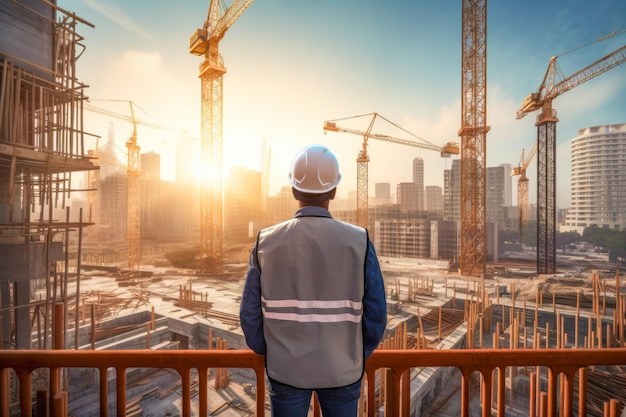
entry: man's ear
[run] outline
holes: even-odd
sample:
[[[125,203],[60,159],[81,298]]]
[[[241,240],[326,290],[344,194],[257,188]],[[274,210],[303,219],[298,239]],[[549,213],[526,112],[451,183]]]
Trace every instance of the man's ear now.
[[[330,195],[329,200],[333,200],[335,198],[336,192],[337,189],[335,187],[330,193]]]

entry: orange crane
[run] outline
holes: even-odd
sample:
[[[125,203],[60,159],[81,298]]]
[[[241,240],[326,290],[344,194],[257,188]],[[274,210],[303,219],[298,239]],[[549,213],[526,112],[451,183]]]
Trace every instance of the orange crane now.
[[[368,139],[371,138],[393,143],[406,145],[440,152],[442,157],[449,157],[453,154],[459,154],[459,147],[457,143],[449,142],[442,147],[431,143],[410,132],[385,118],[376,112],[366,114],[325,121],[323,129],[325,134],[328,131],[349,133],[363,136],[362,147],[357,157],[357,217],[356,224],[364,228],[368,228],[368,170],[369,156],[367,151]],[[404,139],[392,137],[388,135],[372,133],[371,131],[377,118],[383,119],[395,127],[422,141],[416,142]],[[366,116],[373,116],[366,131],[337,126],[336,122],[349,119],[359,118]]]
[[[487,0],[462,0],[462,57],[461,126],[457,134],[461,137],[461,149],[460,245],[459,270],[462,275],[477,274],[484,274],[487,254],[486,237],[486,135],[490,129],[486,122],[486,66],[486,24]]]
[[[207,17],[202,29],[197,29],[190,38],[189,52],[194,55],[205,57],[199,71],[201,82],[201,163],[203,167],[212,167],[212,179],[204,178],[201,184],[200,254],[197,272],[201,274],[214,273],[220,274],[223,270],[222,247],[222,200],[223,196],[222,173],[222,114],[223,92],[223,76],[226,72],[219,50],[219,43],[227,31],[251,4],[254,0],[235,0],[225,11],[219,7],[223,2],[219,0],[211,0]]]
[[[128,251],[128,267],[129,271],[138,271],[141,257],[140,238],[140,193],[139,182],[140,168],[139,164],[140,154],[140,147],[137,143],[137,122],[134,116],[134,103],[129,100],[106,100],[109,101],[121,101],[130,103],[130,117],[122,115],[84,103],[82,107],[86,110],[97,112],[129,121],[133,127],[132,134],[126,143],[128,159],[127,169],[128,183],[128,200],[127,229]]]
[[[136,119],[134,113],[135,103],[129,100],[114,100],[110,99],[102,101],[126,102],[130,104],[130,116],[125,115],[97,107],[87,103],[83,103],[83,109],[127,121],[132,124],[133,128],[131,136],[126,142],[128,162],[126,168],[128,180],[128,203],[127,226],[128,254],[128,267],[129,271],[138,271],[141,259],[141,255],[140,238],[141,234],[140,217],[140,186],[139,182],[140,172],[140,147],[137,142],[137,124],[142,124],[156,129],[180,132],[180,130],[166,127],[150,122]]]
[[[556,124],[558,120],[556,112],[552,107],[552,101],[562,94],[626,61],[626,44],[616,50],[575,73],[556,82],[557,74],[562,74],[557,65],[557,55],[551,58],[546,72],[537,92],[531,94],[526,97],[516,115],[516,119],[521,119],[528,114],[537,110],[541,110],[536,120],[537,132],[537,156],[538,160],[537,197],[537,274],[551,274],[556,272],[556,182],[555,178],[556,168]],[[626,31],[626,27],[600,38],[592,43],[599,42]]]
[[[510,176],[519,176],[518,181],[517,201],[518,205],[518,225],[519,243],[522,244],[522,235],[524,226],[529,217],[529,202],[528,197],[529,185],[529,181],[526,175],[526,170],[536,153],[537,147],[537,142],[535,141],[527,155],[525,153],[523,148],[518,166],[512,168]]]

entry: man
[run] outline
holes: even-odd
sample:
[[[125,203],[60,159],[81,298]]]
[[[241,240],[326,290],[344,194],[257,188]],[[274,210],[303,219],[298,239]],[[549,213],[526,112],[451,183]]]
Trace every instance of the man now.
[[[356,417],[365,361],[381,341],[385,330],[387,317],[383,278],[374,248],[365,229],[333,219],[328,209],[341,179],[336,156],[324,146],[310,145],[297,154],[293,161],[289,178],[294,196],[300,203],[294,218],[261,231],[252,250],[240,306],[240,321],[249,347],[256,353],[265,355],[268,384],[273,417],[305,417],[308,413],[312,391],[316,392],[324,417]]]

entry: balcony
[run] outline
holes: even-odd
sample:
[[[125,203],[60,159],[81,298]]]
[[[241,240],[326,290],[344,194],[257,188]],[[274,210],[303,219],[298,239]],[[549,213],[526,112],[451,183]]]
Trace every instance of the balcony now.
[[[597,366],[619,365],[626,366],[626,348],[582,349],[474,349],[440,350],[378,350],[368,359],[360,416],[400,416],[421,415],[411,408],[411,379],[409,373],[421,369],[438,369],[449,367],[460,370],[460,416],[467,417],[478,414],[471,412],[471,401],[483,417],[507,415],[507,387],[518,367],[530,368],[528,398],[529,410],[527,415],[534,417],[586,416],[592,394],[587,390],[587,372]],[[53,417],[68,416],[68,397],[61,387],[61,377],[68,369],[79,368],[92,369],[99,380],[99,415],[103,417],[111,415],[124,416],[131,415],[127,408],[127,375],[135,369],[169,369],[180,377],[181,417],[216,415],[220,410],[209,411],[209,377],[212,368],[215,375],[215,388],[211,395],[227,387],[227,380],[220,381],[220,369],[229,368],[250,369],[256,376],[255,393],[265,393],[264,358],[250,351],[236,350],[176,350],[164,351],[140,350],[106,351],[66,350],[0,350],[0,415],[5,416],[19,415],[25,417],[48,415]],[[620,417],[622,403],[618,398],[605,401],[601,415],[608,417]],[[254,409],[249,411],[257,416],[269,415],[264,395],[256,395]],[[41,373],[42,369],[47,370],[49,383],[33,392],[34,372]],[[11,379],[19,388],[19,404],[10,404]],[[109,406],[109,393],[115,397],[115,408]],[[192,409],[192,397],[197,398],[197,414]],[[313,415],[318,417],[322,414],[315,405]]]

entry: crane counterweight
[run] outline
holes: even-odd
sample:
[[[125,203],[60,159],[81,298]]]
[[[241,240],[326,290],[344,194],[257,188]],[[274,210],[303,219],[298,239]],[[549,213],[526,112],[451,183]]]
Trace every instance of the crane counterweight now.
[[[189,52],[194,55],[201,56],[205,54],[208,48],[207,35],[207,31],[204,29],[198,29],[191,35],[190,40],[190,45]]]

